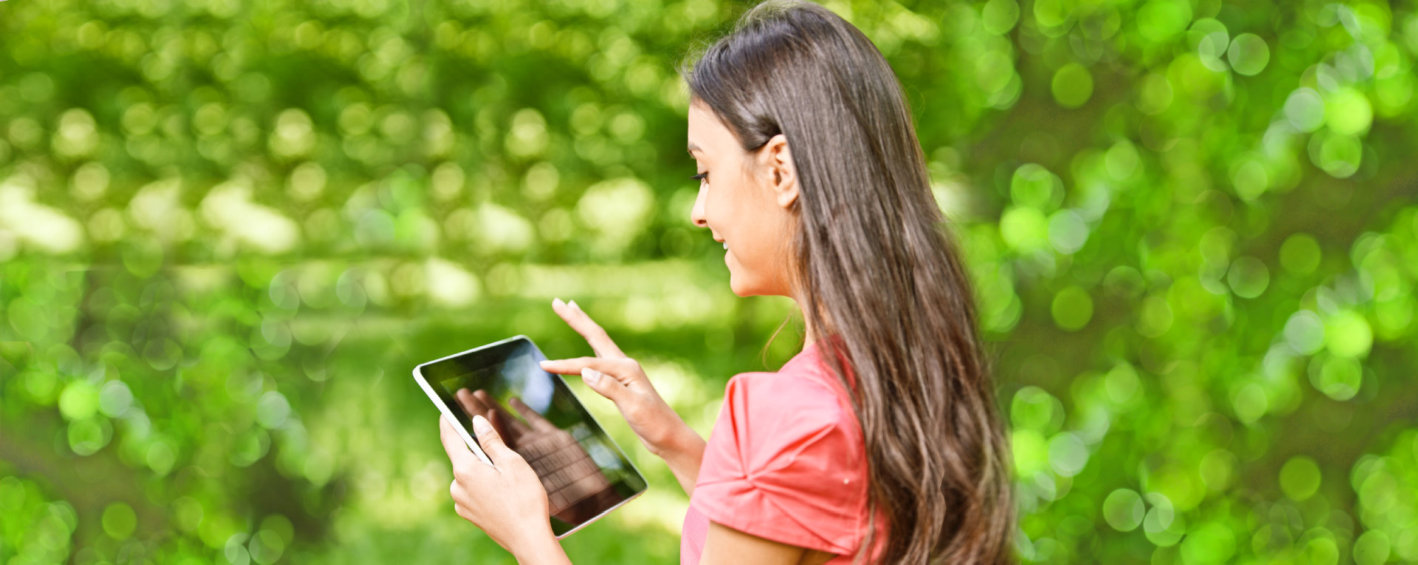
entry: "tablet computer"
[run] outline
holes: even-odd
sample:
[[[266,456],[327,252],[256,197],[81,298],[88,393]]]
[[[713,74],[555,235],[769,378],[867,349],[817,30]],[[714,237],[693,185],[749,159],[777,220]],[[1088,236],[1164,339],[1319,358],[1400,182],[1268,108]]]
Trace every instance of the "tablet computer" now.
[[[547,491],[552,529],[560,539],[633,499],[648,488],[645,479],[570,390],[560,376],[542,370],[538,362],[547,359],[528,337],[520,335],[419,365],[412,370],[415,380],[446,418],[450,420],[471,450],[486,463],[491,463],[470,432],[472,415],[480,414],[489,419],[509,447],[521,455],[537,473]]]

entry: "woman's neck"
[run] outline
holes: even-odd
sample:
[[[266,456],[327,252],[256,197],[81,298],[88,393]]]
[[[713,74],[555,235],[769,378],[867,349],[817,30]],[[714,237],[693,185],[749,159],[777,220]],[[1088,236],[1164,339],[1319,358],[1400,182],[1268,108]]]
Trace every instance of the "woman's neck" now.
[[[819,333],[813,324],[813,320],[808,315],[806,308],[810,302],[801,296],[796,294],[792,298],[800,310],[800,314],[804,322],[804,349],[816,342],[819,337]]]

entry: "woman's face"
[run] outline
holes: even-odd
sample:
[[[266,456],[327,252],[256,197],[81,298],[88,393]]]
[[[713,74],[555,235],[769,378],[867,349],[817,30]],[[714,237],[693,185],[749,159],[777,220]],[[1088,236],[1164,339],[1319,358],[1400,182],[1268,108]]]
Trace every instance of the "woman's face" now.
[[[694,225],[709,228],[714,239],[725,243],[725,261],[730,273],[730,287],[737,296],[776,295],[792,297],[789,280],[789,267],[793,259],[788,252],[796,215],[791,206],[797,195],[797,186],[785,142],[778,135],[761,149],[751,153],[745,152],[736,137],[703,102],[694,101],[688,110],[688,148],[697,165],[700,187],[691,215]]]

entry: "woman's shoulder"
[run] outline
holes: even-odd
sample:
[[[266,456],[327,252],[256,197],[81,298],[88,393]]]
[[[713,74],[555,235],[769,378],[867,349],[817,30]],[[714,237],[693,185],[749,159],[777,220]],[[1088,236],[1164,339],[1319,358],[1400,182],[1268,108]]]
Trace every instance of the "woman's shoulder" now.
[[[821,358],[816,347],[810,346],[791,359],[777,372],[748,372],[739,374],[730,379],[725,392],[725,402],[751,419],[780,421],[786,419],[823,426],[844,426],[855,429],[856,419],[845,389],[832,371]]]
[[[721,413],[710,436],[691,504],[711,520],[737,530],[784,543],[836,554],[850,554],[859,544],[867,515],[867,471],[864,440],[849,400],[829,368],[823,366],[813,350],[805,350],[776,372],[741,373],[730,380]]]
[[[815,342],[808,345],[790,359],[776,372],[744,372],[733,376],[728,383],[728,390],[743,389],[779,392],[800,392],[815,400],[821,400],[827,398],[846,400],[846,393],[839,380],[824,358],[820,342]]]

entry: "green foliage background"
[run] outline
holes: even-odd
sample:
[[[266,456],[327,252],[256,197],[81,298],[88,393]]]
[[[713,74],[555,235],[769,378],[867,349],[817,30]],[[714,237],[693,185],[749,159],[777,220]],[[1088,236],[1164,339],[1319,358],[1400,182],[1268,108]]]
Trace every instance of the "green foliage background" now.
[[[519,333],[533,337],[552,358],[590,354],[549,308],[552,296],[576,300],[603,323],[695,427],[706,434],[731,374],[775,368],[797,350],[797,323],[764,348],[793,307],[786,299],[733,297],[717,246],[687,221],[696,190],[684,144],[686,93],[673,68],[689,51],[727,29],[744,5],[693,0],[310,0],[11,0],[0,5],[0,563],[504,562],[510,559],[452,511],[434,412],[408,375],[415,363]],[[1418,329],[1413,291],[1418,278],[1418,103],[1414,100],[1418,13],[1412,2],[1069,0],[904,3],[839,0],[828,5],[866,31],[888,57],[909,94],[938,198],[969,257],[1012,441],[1021,513],[1018,552],[1026,562],[1418,563]],[[564,542],[577,562],[675,562],[684,500],[668,471],[641,448],[608,405],[574,384],[653,481],[648,495]]]

